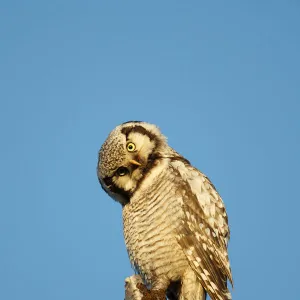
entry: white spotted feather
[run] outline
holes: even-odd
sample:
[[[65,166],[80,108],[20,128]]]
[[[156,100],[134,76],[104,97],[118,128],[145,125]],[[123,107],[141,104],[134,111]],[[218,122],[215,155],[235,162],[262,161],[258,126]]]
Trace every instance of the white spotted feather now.
[[[212,299],[230,299],[230,293],[227,287],[227,277],[233,285],[230,265],[227,252],[227,245],[229,238],[229,230],[227,216],[224,205],[221,198],[207,177],[199,171],[183,162],[178,161],[170,163],[178,171],[191,190],[190,196],[184,199],[183,209],[186,217],[182,221],[182,226],[180,227],[178,240],[184,251],[192,267],[199,277]]]

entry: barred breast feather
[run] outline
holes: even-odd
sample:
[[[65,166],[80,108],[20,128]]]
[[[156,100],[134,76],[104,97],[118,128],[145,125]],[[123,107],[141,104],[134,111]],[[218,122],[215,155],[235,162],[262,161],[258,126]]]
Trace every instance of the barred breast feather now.
[[[172,172],[167,159],[159,162],[151,169],[144,180],[127,205],[123,209],[124,237],[131,263],[136,270],[144,279],[149,286],[156,286],[159,277],[159,284],[163,284],[161,281],[162,276],[166,278],[166,282],[178,280],[188,265],[186,257],[176,239],[176,230],[179,227],[184,216],[182,209],[183,201],[183,192],[179,184],[180,180],[176,172]]]

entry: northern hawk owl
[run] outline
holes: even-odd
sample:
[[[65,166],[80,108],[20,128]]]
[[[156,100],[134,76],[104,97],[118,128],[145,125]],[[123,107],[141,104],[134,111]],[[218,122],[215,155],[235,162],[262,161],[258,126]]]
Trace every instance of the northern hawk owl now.
[[[145,122],[131,121],[117,126],[110,134],[100,149],[97,173],[101,186],[112,198],[121,203],[122,207],[124,233],[125,241],[131,263],[136,272],[140,275],[146,286],[151,290],[165,290],[171,299],[190,300],[204,300],[207,292],[212,300],[224,300],[231,299],[231,295],[227,287],[227,279],[232,283],[232,278],[227,249],[229,234],[228,220],[225,208],[222,200],[211,181],[201,172],[191,165],[189,161],[169,146],[166,139],[157,126]]]

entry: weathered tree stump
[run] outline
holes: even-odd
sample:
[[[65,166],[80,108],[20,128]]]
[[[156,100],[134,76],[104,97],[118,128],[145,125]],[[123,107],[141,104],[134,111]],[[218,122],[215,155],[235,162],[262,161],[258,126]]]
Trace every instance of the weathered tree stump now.
[[[158,291],[148,290],[146,286],[144,285],[140,276],[139,275],[135,275],[125,279],[125,300],[164,300],[166,299],[166,295],[164,290]]]

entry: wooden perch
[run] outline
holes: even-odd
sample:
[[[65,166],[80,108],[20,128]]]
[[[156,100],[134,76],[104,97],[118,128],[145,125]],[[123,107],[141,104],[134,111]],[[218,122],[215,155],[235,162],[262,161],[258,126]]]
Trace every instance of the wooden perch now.
[[[165,300],[166,296],[165,291],[152,291],[148,290],[146,286],[144,285],[142,280],[140,276],[138,275],[134,275],[125,279],[125,300]]]

